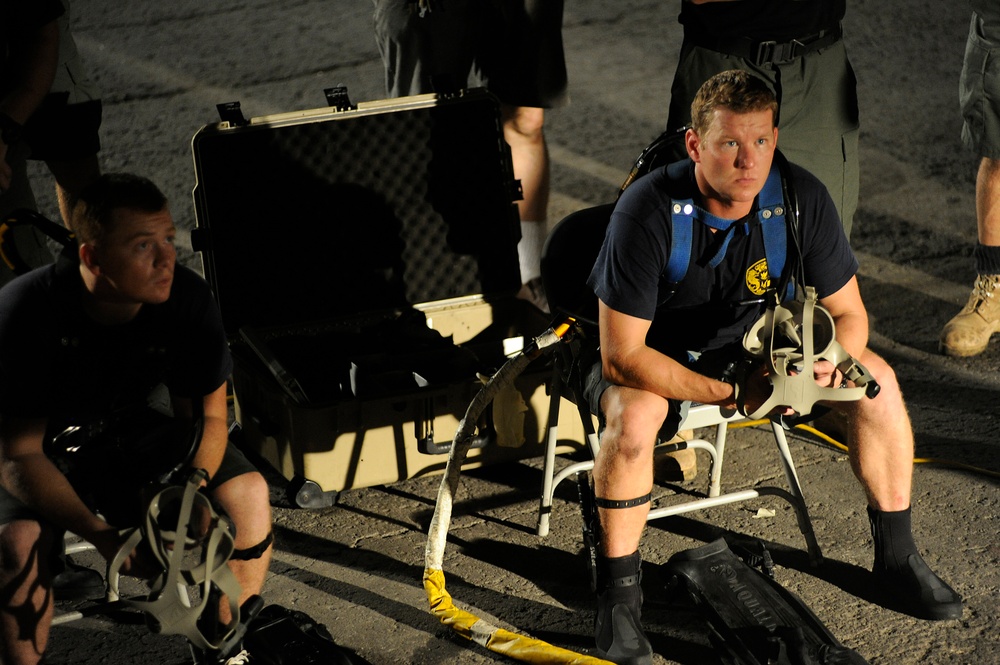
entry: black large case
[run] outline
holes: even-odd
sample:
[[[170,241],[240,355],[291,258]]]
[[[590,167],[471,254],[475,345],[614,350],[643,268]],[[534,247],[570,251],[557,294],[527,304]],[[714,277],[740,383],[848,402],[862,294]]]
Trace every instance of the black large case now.
[[[244,120],[231,104],[225,111],[230,120],[200,129],[194,137],[196,228],[191,239],[217,297],[233,350],[236,412],[245,440],[290,479],[307,480],[306,487],[330,492],[400,480],[444,468],[442,455],[478,385],[475,373],[493,371],[503,360],[503,351],[521,334],[538,334],[537,322],[520,325],[525,305],[512,297],[519,287],[517,192],[495,98],[481,89],[444,97],[429,95],[365,103],[346,109],[325,108]],[[501,431],[520,428],[524,433],[499,437],[508,447],[487,445],[470,456],[468,465],[541,454],[542,421],[547,407],[540,372],[523,377],[518,386],[527,411],[503,419]],[[313,501],[312,489],[299,499]]]

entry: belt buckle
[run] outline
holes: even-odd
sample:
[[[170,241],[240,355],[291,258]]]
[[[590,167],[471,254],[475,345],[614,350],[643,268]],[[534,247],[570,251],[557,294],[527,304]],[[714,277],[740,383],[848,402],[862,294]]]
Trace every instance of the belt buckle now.
[[[761,66],[765,64],[771,63],[777,42],[772,40],[770,41],[763,41],[758,43],[755,63],[757,66]]]
[[[773,40],[760,42],[758,43],[755,63],[758,67],[767,64],[782,64],[790,62],[800,56],[804,52],[805,46],[801,41],[794,39],[790,41],[779,43]]]

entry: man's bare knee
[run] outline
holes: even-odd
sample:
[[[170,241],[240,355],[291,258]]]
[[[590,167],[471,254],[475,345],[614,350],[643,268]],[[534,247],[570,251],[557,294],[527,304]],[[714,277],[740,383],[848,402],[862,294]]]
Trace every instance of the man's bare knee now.
[[[657,434],[668,413],[668,401],[659,396],[639,390],[612,386],[606,390],[601,399],[602,410],[606,418],[605,441],[614,447],[616,453],[629,460],[650,452],[655,443]]]
[[[16,520],[0,527],[0,566],[5,574],[18,571],[23,571],[39,563],[42,571],[47,570],[48,557],[54,544],[54,535],[51,529],[34,520]]]
[[[544,123],[544,109],[534,107],[520,107],[505,105],[502,108],[502,120],[505,132],[509,132],[526,140],[538,141],[542,138]]]
[[[245,473],[230,479],[215,489],[214,496],[224,510],[235,522],[237,530],[236,548],[257,546],[270,532],[271,525],[269,491],[266,481],[260,473]]]

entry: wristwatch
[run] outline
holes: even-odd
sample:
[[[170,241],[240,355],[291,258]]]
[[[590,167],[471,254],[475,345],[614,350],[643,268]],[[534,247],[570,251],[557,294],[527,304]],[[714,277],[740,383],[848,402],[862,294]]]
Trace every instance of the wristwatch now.
[[[22,125],[14,120],[6,113],[0,112],[0,140],[7,145],[11,146],[19,142],[22,137],[24,129]]]

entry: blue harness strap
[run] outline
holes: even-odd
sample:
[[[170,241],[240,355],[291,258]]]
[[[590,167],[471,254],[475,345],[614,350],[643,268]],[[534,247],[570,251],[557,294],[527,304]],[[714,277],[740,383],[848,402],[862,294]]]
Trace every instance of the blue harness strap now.
[[[738,229],[744,234],[750,233],[751,221],[729,220],[715,216],[696,205],[691,198],[671,200],[671,222],[672,226],[671,249],[664,275],[668,283],[678,285],[686,275],[690,263],[693,234],[693,224],[695,220],[724,233],[719,249],[709,262],[709,267],[716,268],[724,259],[731,239]],[[787,255],[787,235],[785,223],[785,208],[781,177],[777,163],[773,163],[767,179],[758,197],[758,208],[756,218],[762,229],[769,280],[776,285],[785,267]],[[794,285],[790,283],[785,299],[794,293]],[[668,169],[669,175],[674,176],[676,170]]]

